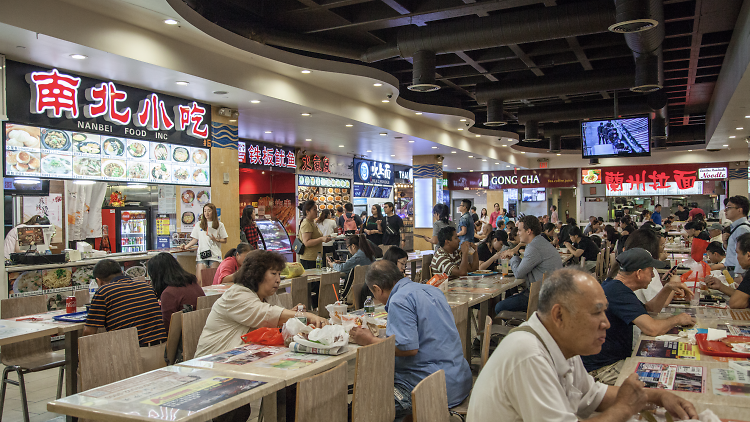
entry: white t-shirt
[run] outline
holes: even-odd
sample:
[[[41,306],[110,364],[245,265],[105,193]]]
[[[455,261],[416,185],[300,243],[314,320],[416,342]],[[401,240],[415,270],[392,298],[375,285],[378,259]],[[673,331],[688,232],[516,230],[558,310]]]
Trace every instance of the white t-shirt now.
[[[4,251],[5,259],[10,259],[10,255],[14,252],[18,241],[17,228],[13,227],[8,233],[5,239]]]
[[[317,224],[317,226],[323,236],[336,236],[338,226],[335,220],[327,219],[322,222],[323,223]],[[334,242],[333,240],[329,242],[324,242],[322,245],[325,247],[333,246]]]
[[[219,261],[218,262],[222,261],[222,256],[221,247],[208,236],[208,233],[220,239],[225,239],[229,237],[222,222],[219,223],[218,229],[212,228],[212,221],[207,224],[208,228],[207,232],[202,230],[199,223],[195,225],[191,233],[191,237],[198,240],[197,260],[201,260],[200,253],[210,249],[212,253],[212,256],[203,260]]]

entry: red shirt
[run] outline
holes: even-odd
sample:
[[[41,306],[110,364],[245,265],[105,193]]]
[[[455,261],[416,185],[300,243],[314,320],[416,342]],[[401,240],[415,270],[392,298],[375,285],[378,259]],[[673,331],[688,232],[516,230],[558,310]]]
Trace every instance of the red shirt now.
[[[493,211],[490,216],[490,223],[494,230],[496,228],[496,222],[497,218],[501,213],[497,211]]]
[[[203,288],[196,282],[189,285],[181,287],[177,287],[169,286],[163,291],[160,299],[161,303],[162,318],[168,334],[172,314],[176,312],[180,312],[185,304],[193,306],[193,309],[197,309],[197,298],[205,295]]]
[[[702,214],[705,218],[705,213],[702,209],[695,207],[697,208],[692,208],[689,213],[689,218],[691,218],[698,214]]]
[[[222,280],[227,276],[235,273],[239,269],[240,265],[235,257],[232,256],[222,261],[217,270],[213,281],[213,285],[221,284]]]

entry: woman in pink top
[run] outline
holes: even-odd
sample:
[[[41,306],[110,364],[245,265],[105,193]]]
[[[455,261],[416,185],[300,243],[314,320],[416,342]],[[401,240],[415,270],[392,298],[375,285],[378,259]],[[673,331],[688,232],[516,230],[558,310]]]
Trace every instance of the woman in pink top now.
[[[240,243],[237,247],[227,252],[224,259],[219,266],[213,280],[213,284],[216,285],[224,283],[230,283],[234,282],[234,274],[239,270],[247,255],[253,248],[247,243]]]
[[[501,213],[501,211],[499,203],[495,203],[494,206],[494,210],[491,214],[489,218],[489,222],[494,230],[496,227],[496,222],[497,218]]]

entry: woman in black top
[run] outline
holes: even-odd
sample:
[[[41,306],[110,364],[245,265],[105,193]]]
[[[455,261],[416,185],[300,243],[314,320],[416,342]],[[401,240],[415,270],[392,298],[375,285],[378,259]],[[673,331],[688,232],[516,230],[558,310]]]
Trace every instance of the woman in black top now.
[[[380,205],[376,204],[371,207],[372,215],[367,220],[364,229],[367,239],[374,243],[376,245],[381,245],[383,237],[383,216]]]
[[[492,271],[496,271],[501,252],[508,248],[508,235],[506,231],[502,230],[497,230],[485,241],[480,243],[477,248],[480,263],[479,270],[483,270],[488,269]]]
[[[555,224],[551,223],[546,223],[543,227],[543,231],[541,235],[542,237],[555,246],[557,246],[557,238],[555,235],[555,231],[556,227]]]

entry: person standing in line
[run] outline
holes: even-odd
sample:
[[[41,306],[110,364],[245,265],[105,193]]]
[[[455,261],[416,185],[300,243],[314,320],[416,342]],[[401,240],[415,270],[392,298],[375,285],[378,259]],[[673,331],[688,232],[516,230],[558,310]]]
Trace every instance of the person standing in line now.
[[[380,205],[374,204],[371,208],[372,215],[366,221],[364,229],[367,239],[376,245],[381,245],[383,242],[383,219],[384,219]]]
[[[260,240],[260,235],[259,228],[255,222],[254,207],[251,205],[247,205],[243,210],[242,216],[240,221],[241,229],[245,236],[245,243],[249,244],[252,249],[256,249]]]
[[[556,224],[560,221],[558,215],[557,211],[557,207],[554,205],[553,204],[550,208],[550,213],[551,211],[550,217],[550,221],[552,224]]]
[[[355,234],[360,228],[362,224],[360,217],[353,212],[353,205],[350,203],[346,203],[344,206],[345,211],[343,215],[339,217],[338,223],[339,227],[343,228],[346,234]]]
[[[466,241],[473,242],[474,238],[474,224],[471,213],[469,212],[471,208],[471,201],[468,199],[463,199],[459,208],[459,210],[462,214],[459,220],[458,227],[458,236],[460,240],[460,244]]]
[[[494,206],[494,210],[490,215],[489,219],[493,229],[497,229],[496,223],[497,217],[502,214],[501,213],[501,209],[499,203],[495,203]]]
[[[204,285],[201,276],[202,270],[208,268],[218,268],[222,259],[222,254],[220,244],[225,244],[228,240],[228,235],[222,222],[220,222],[217,216],[217,209],[213,203],[207,203],[203,208],[199,224],[195,225],[190,235],[192,239],[186,244],[181,247],[184,250],[191,247],[197,243],[198,245],[196,261],[196,274],[199,284]]]
[[[299,256],[299,260],[304,269],[312,269],[316,268],[316,260],[319,254],[323,254],[323,243],[331,241],[331,236],[323,236],[315,222],[318,215],[318,210],[314,200],[308,200],[301,205],[300,209],[305,217],[301,222],[298,234],[305,247],[303,254]]]
[[[403,222],[400,216],[396,215],[394,205],[392,202],[385,202],[383,209],[386,214],[384,221],[384,226],[383,245],[394,245],[403,248],[405,243],[404,238],[404,234],[402,230],[404,226]]]
[[[324,236],[328,236],[332,237],[336,235],[338,225],[331,217],[331,213],[329,209],[321,210],[320,214],[316,221],[316,224],[320,232]],[[334,244],[334,240],[322,243],[323,249],[323,255],[334,254],[336,249]],[[323,264],[325,265],[326,261],[324,259]]]
[[[661,210],[662,206],[660,204],[656,204],[651,219],[654,223],[658,225],[662,225],[662,221]]]

